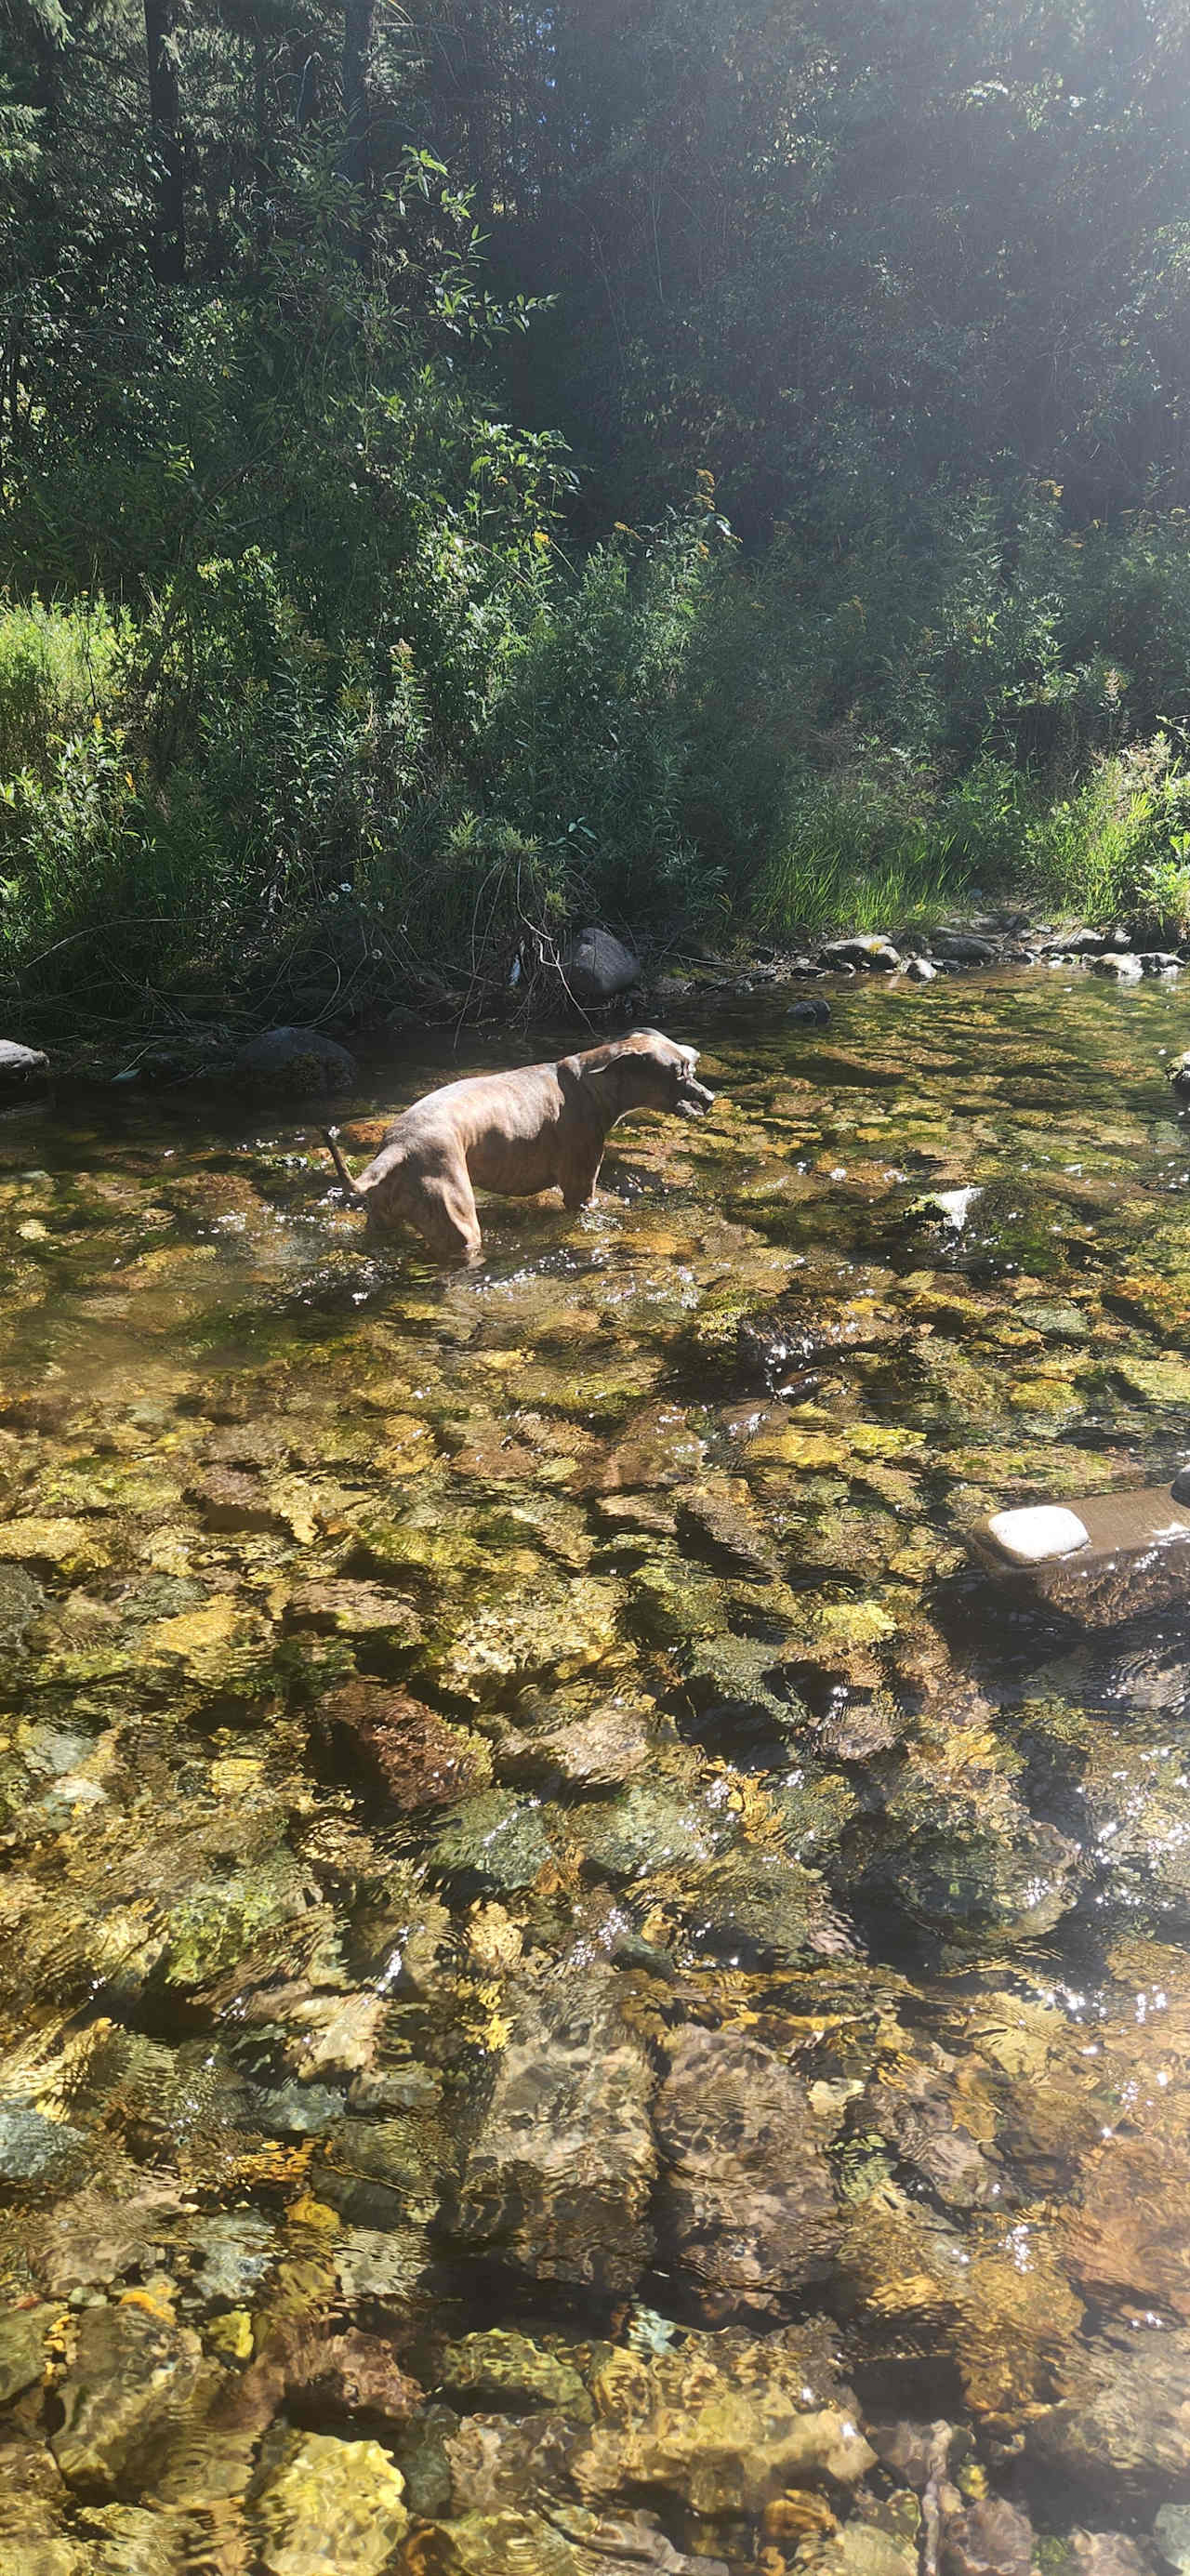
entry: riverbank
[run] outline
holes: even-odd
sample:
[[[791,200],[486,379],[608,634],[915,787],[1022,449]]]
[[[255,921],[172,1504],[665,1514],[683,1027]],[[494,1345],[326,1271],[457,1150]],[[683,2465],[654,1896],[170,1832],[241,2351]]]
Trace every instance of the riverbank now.
[[[30,1031],[29,1045],[0,1047],[0,1101],[11,1103],[57,1083],[175,1092],[195,1086],[243,1090],[252,1098],[344,1095],[359,1086],[360,1066],[412,1048],[437,1031],[472,1052],[488,1032],[503,1031],[528,1054],[591,1044],[627,1021],[685,1029],[691,1017],[743,1003],[783,1004],[791,1019],[809,1026],[829,1019],[840,992],[864,978],[925,984],[1012,968],[1067,969],[1131,986],[1149,978],[1173,983],[1190,964],[1190,948],[1140,947],[1126,929],[1042,921],[1011,908],[887,932],[853,931],[792,951],[754,940],[723,956],[677,940],[641,957],[605,931],[583,935],[611,990],[592,989],[599,977],[580,975],[574,961],[586,953],[581,942],[501,981],[473,976],[465,986],[436,977],[386,1007],[378,1003],[360,1015],[331,1010],[323,1023],[282,1022],[263,1026],[248,1008],[190,1022],[179,1012],[152,1014],[144,1025],[99,1033],[65,1024],[58,1042],[41,1047],[34,1013],[14,1014]]]

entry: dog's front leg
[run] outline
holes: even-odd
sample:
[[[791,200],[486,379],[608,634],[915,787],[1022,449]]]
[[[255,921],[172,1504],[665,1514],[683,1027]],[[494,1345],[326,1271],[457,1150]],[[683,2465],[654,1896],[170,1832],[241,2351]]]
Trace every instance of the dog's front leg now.
[[[597,1185],[604,1149],[604,1140],[600,1139],[597,1146],[573,1158],[561,1180],[564,1202],[567,1210],[573,1212],[596,1203]]]
[[[481,1258],[482,1238],[472,1187],[464,1165],[457,1170],[424,1176],[406,1212],[439,1258],[455,1263],[472,1264]]]

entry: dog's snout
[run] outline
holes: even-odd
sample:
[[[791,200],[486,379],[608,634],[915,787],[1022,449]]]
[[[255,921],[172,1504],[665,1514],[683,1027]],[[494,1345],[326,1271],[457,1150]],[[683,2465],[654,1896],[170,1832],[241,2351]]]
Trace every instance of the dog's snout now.
[[[682,1077],[679,1086],[679,1104],[694,1114],[704,1114],[714,1105],[715,1095],[689,1073]]]

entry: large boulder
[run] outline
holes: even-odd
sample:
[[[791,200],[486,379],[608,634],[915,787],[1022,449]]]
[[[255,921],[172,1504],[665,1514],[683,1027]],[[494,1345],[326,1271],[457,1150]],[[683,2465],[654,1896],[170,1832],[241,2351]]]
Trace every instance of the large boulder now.
[[[44,1087],[49,1078],[49,1063],[45,1053],[25,1046],[17,1042],[0,1040],[0,1098]]]
[[[256,1093],[284,1095],[320,1095],[351,1090],[358,1080],[358,1067],[349,1052],[319,1029],[283,1025],[260,1034],[241,1049],[233,1066],[234,1077]]]
[[[997,943],[981,935],[957,928],[940,928],[930,934],[930,951],[934,957],[956,966],[987,966],[996,963],[1000,953]]]
[[[1086,958],[1128,950],[1131,944],[1127,930],[1122,928],[1104,929],[1081,927],[1069,933],[1056,936],[1046,942],[1047,953],[1074,958]]]
[[[638,982],[642,972],[640,960],[615,936],[597,926],[588,926],[572,943],[563,960],[563,973],[571,993],[579,1002],[596,1003],[608,1001]]]

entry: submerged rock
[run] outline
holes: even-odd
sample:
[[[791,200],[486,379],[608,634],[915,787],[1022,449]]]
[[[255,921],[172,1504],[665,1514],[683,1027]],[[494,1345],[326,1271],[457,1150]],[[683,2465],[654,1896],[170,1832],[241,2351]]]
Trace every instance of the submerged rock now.
[[[417,1669],[447,1697],[479,1707],[501,1699],[512,1689],[552,1676],[562,1682],[602,1663],[617,1641],[616,1614],[619,1591],[608,1581],[580,1575],[568,1579],[544,1563],[536,1573],[489,1602],[452,1605],[436,1638],[424,1647]]]
[[[503,1895],[531,1886],[551,1857],[551,1842],[537,1801],[494,1787],[459,1800],[447,1822],[437,1830],[426,1854],[432,1874],[465,1891]]]
[[[780,1561],[769,1537],[749,1505],[746,1485],[725,1487],[709,1482],[693,1486],[677,1500],[676,1525],[684,1548],[724,1572],[763,1581],[780,1575]]]
[[[571,2476],[583,2497],[654,2496],[712,2521],[759,2514],[770,2500],[791,2486],[852,2485],[875,2465],[875,2455],[860,2433],[855,2398],[838,2378],[829,2332],[813,2323],[756,2339],[739,2329],[690,2334],[678,2350],[647,2356],[619,2348],[596,2372],[592,2384],[597,2423],[571,2463]]]
[[[567,2497],[563,2503],[552,2502],[549,2515],[527,2511],[512,2503],[469,2512],[453,2520],[431,2524],[418,2533],[405,2562],[409,2576],[513,2576],[596,2576],[684,2576],[730,2576],[725,2562],[676,2549],[652,2516],[637,2512],[593,2514]]]
[[[1091,2491],[1179,2490],[1190,2476],[1190,2329],[1163,2330],[1143,2326],[1127,2335],[1080,2344],[1073,2349],[1061,2375],[1066,2384],[1059,2402],[1036,2412],[1027,2428],[1028,2449]]]
[[[1170,2104],[1169,2135],[1109,2134],[1083,2162],[1078,2199],[1065,2213],[1060,2232],[1064,2258],[1077,2285],[1101,2302],[1133,2301],[1168,2311],[1190,2324],[1190,2138],[1176,2127],[1176,2107]]]
[[[500,1770],[506,1778],[544,1783],[555,1781],[579,1788],[618,1786],[641,1770],[656,1750],[655,1740],[641,1708],[617,1697],[598,1704],[587,1713],[530,1731],[505,1732],[500,1743]]]
[[[260,2562],[270,2576],[338,2576],[381,2576],[408,2525],[402,2473],[381,2445],[371,2440],[345,2441],[329,2435],[307,2432],[291,2436],[279,2466],[269,2475],[254,2510],[260,2534]]]
[[[564,2409],[574,2419],[589,2420],[591,2411],[583,2380],[575,2366],[520,2332],[492,2329],[470,2334],[445,2348],[439,2360],[438,2385],[445,2391],[507,2411],[514,2408]]]
[[[738,1328],[739,1359],[748,1372],[772,1383],[792,1371],[814,1369],[851,1351],[865,1351],[906,1338],[905,1319],[870,1295],[833,1298],[828,1307],[821,1299],[793,1289],[765,1313],[743,1319]]]
[[[848,1928],[830,1905],[816,1876],[785,1854],[736,1850],[710,1865],[689,1892],[690,1937],[696,1950],[735,1965],[753,1968],[795,1966],[815,1956],[848,1956],[856,1946]]]
[[[10,1650],[19,1647],[37,1616],[44,1600],[42,1589],[22,1564],[0,1564],[0,1650]]]
[[[483,1738],[464,1728],[455,1727],[419,1701],[382,1684],[359,1679],[347,1683],[320,1704],[319,1721],[341,1731],[357,1745],[379,1774],[388,1798],[404,1813],[445,1803],[463,1790],[483,1786],[491,1779],[491,1754]]]
[[[310,1630],[348,1639],[365,1638],[371,1647],[378,1643],[398,1652],[415,1647],[423,1633],[422,1622],[409,1602],[378,1584],[359,1579],[343,1578],[309,1582],[295,1587],[286,1608],[286,1626]]]
[[[198,2519],[172,2511],[160,2512],[127,2503],[88,2507],[80,2516],[80,2527],[85,2536],[88,2576],[188,2576],[202,2547]]]
[[[865,1873],[865,1889],[922,1924],[964,1941],[991,1931],[1013,1938],[1048,1932],[1077,1901],[1085,1871],[1080,1846],[1048,1821],[1034,1819],[996,1768],[994,1746],[975,1737],[966,1758],[967,1780],[939,1780],[934,1774],[943,1767],[935,1751],[893,1784]],[[950,1768],[957,1769],[964,1738],[958,1734]]]
[[[1168,2505],[1161,2508],[1155,2519],[1153,2536],[1163,2556],[1177,2572],[1177,2576],[1187,2576],[1190,2569],[1190,2505]],[[1135,2547],[1121,2535],[1087,2535],[1095,2539],[1107,2538],[1116,2543],[1115,2564],[1088,2565],[1085,2576],[1144,2576],[1144,2563]],[[1129,2567],[1121,2553],[1131,2550],[1137,2566]]]
[[[774,2315],[808,2283],[827,2278],[838,2233],[830,2171],[820,2151],[804,2086],[771,2052],[746,2036],[691,2026],[681,2032],[671,2052],[670,2071],[654,2103],[653,2120],[664,2164],[655,2204],[660,2249],[711,2320],[748,2307]]]
[[[1076,2528],[1069,2533],[1069,2546],[1074,2576],[1152,2576],[1151,2558],[1134,2541],[1122,2532],[1098,2531]],[[1154,2535],[1176,2568],[1178,2561],[1166,2544],[1162,2526],[1167,2515],[1185,2517],[1185,2508],[1163,2508],[1156,2517]]]
[[[909,2498],[910,2513],[904,2511],[904,2500],[892,2500],[886,2509],[890,2522],[900,2501],[902,2505],[903,2527],[898,2531],[854,2516],[817,2546],[816,2535],[810,2539],[815,2576],[918,2576],[919,2554],[916,2544],[917,2513],[915,2499]],[[766,2517],[766,2527],[774,2528],[792,2537],[805,2527],[810,2538],[810,2525],[798,2509],[803,2500],[786,2498],[773,2506]],[[830,2511],[814,2498],[815,2516]]]
[[[87,2143],[84,2133],[64,2123],[47,2118],[28,2103],[14,2103],[0,2107],[0,2183],[59,2184],[77,2162]]]
[[[644,2052],[621,2020],[617,1975],[589,1967],[580,1974],[562,1967],[523,1992],[510,2014],[511,2029],[467,2151],[455,2227],[461,2242],[536,2281],[613,2298],[633,2288],[652,2250],[646,2212],[656,2168],[656,2152],[647,2110],[652,2081]]]
[[[1029,2519],[1004,2498],[991,2497],[978,2500],[959,2513],[946,2517],[940,2562],[945,2576],[1028,2576],[1034,2558],[1034,2534]]]
[[[198,2335],[145,2304],[103,2305],[85,2309],[79,2319],[76,2354],[57,2390],[63,2413],[62,2427],[52,2438],[52,2448],[68,2485],[111,2492],[150,2465],[163,2435],[175,2438],[179,2423],[197,2410],[204,2393],[213,2393],[217,2377],[204,2360]]]
[[[679,1785],[659,1780],[629,1783],[613,1801],[585,1807],[572,1818],[586,1871],[614,1882],[628,1882],[675,1869],[680,1872],[710,1860],[736,1832],[736,1818],[707,1795],[685,1795]]]
[[[256,1475],[228,1466],[215,1464],[196,1477],[187,1488],[187,1499],[196,1507],[209,1530],[224,1532],[273,1532],[286,1535],[290,1527],[289,1515],[276,1504],[266,1483]]]
[[[953,2209],[993,2206],[1003,2193],[1004,2173],[999,2157],[978,2142],[960,2115],[961,2106],[946,2079],[944,2066],[911,2065],[897,2069],[898,2081],[875,2082],[864,2096],[863,2119],[895,2148],[898,2161],[915,2169],[945,2205]]]
[[[29,2308],[15,2308],[0,2314],[0,2404],[4,2404],[41,2379],[45,2367],[47,2342],[51,2330],[61,2318],[62,2310],[52,2303],[41,2303]]]

